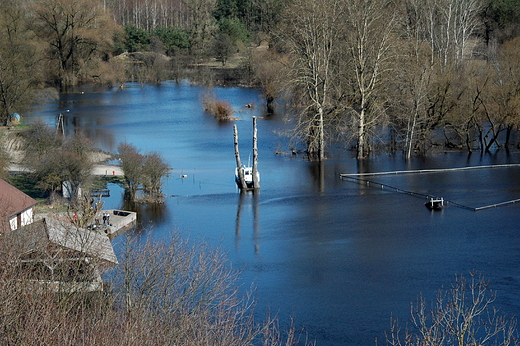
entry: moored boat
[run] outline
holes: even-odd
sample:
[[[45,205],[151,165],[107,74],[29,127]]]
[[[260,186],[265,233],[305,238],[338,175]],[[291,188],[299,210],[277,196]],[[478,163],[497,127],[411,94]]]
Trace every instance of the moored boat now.
[[[252,167],[248,166],[242,166],[240,169],[242,170],[244,175],[244,179],[246,183],[247,188],[254,188],[253,175],[253,171]],[[235,170],[235,181],[238,187],[240,188],[241,186],[240,182],[239,171],[237,167]],[[260,181],[259,174],[257,171],[257,180]]]
[[[444,202],[443,198],[430,198],[430,200],[429,201],[425,203],[425,205],[428,209],[436,211],[442,210],[443,206],[444,206]]]

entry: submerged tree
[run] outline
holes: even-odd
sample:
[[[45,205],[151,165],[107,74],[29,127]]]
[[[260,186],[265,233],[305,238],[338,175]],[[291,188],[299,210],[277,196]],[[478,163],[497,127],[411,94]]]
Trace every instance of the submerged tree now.
[[[162,187],[162,181],[165,176],[169,173],[170,169],[161,156],[158,152],[153,152],[144,156],[143,169],[143,185],[144,191],[149,199],[153,201],[163,200]]]
[[[120,143],[118,147],[118,151],[121,162],[121,167],[124,173],[124,177],[128,188],[127,191],[131,199],[137,199],[137,190],[139,189],[142,179],[142,166],[144,158],[136,147],[130,144],[126,143]]]
[[[520,53],[518,46],[519,38],[507,43],[502,46],[497,55],[497,59],[490,64],[487,68],[488,72],[488,79],[485,90],[479,95],[479,99],[482,103],[482,118],[479,130],[482,149],[488,151],[494,145],[499,148],[505,147],[507,148],[510,144],[512,132],[520,127],[520,65],[519,61]]]
[[[336,115],[335,111],[336,87],[338,72],[336,61],[340,52],[339,41],[342,30],[343,1],[335,0],[322,0],[318,1],[306,0],[298,0],[291,3],[284,13],[284,24],[281,30],[281,35],[289,48],[293,64],[290,68],[291,75],[288,80],[294,90],[295,104],[297,108],[296,134],[305,140],[309,157],[322,161],[325,157],[325,145],[326,141],[325,130],[327,123]]]
[[[357,146],[357,158],[364,158],[369,152],[369,141],[372,131],[380,125],[385,114],[385,95],[384,90],[394,63],[392,47],[396,22],[396,10],[392,1],[368,0],[355,0],[347,2],[346,8],[347,36],[347,44],[346,51],[348,59],[345,75],[353,88],[353,94],[351,98],[354,101],[349,113],[353,116],[352,131],[355,135]]]
[[[130,199],[134,201],[143,201],[155,203],[163,201],[162,186],[162,179],[169,173],[169,168],[162,158],[158,153],[154,152],[143,156],[138,149],[131,144],[125,143],[120,143],[118,147],[119,156],[121,161],[121,167],[123,170],[126,183],[128,187],[127,191]],[[142,189],[144,195],[138,196],[138,190]]]
[[[266,102],[266,109],[268,114],[273,114],[275,109],[275,100],[282,95],[285,80],[284,67],[287,63],[287,57],[273,50],[268,50],[267,48],[253,49],[251,56],[253,71],[253,79],[255,84],[261,89]]]

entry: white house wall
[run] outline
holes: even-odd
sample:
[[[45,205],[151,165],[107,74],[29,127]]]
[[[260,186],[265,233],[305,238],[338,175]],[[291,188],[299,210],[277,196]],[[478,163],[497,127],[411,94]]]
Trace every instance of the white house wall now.
[[[15,215],[13,218],[12,216],[9,220],[10,225],[10,229],[13,230],[17,229],[17,218]]]
[[[34,219],[33,208],[28,208],[30,209],[27,209],[21,213],[21,225],[17,225],[17,215],[14,216],[9,218],[9,222],[10,224],[11,230],[15,230],[18,228],[32,223]]]
[[[31,208],[30,208],[26,210],[22,213],[21,221],[22,219],[22,225],[20,226],[24,226],[30,224],[34,221],[33,209]]]

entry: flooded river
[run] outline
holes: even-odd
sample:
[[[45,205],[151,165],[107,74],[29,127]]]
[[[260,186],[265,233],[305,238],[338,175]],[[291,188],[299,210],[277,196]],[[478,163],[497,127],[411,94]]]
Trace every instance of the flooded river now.
[[[404,322],[408,321],[410,304],[421,293],[429,299],[440,289],[453,283],[455,275],[477,270],[486,277],[497,294],[496,304],[504,313],[520,315],[520,205],[516,204],[476,212],[450,205],[439,212],[433,212],[424,207],[424,198],[394,191],[386,186],[443,198],[469,207],[478,207],[520,198],[520,167],[391,175],[370,177],[371,184],[339,179],[342,173],[374,172],[445,168],[520,163],[520,153],[501,151],[489,154],[450,153],[405,161],[401,156],[375,155],[362,163],[355,160],[352,152],[339,149],[329,152],[331,158],[320,165],[291,154],[288,139],[278,134],[286,125],[281,115],[267,117],[262,114],[262,101],[257,91],[243,88],[215,88],[216,96],[231,103],[239,120],[223,124],[203,112],[200,100],[202,88],[185,84],[165,83],[160,86],[141,86],[129,83],[124,89],[84,88],[60,95],[60,99],[35,110],[30,116],[41,118],[53,125],[59,112],[64,115],[66,133],[81,130],[101,149],[115,153],[119,142],[129,142],[145,153],[157,150],[173,169],[163,188],[168,198],[162,207],[142,206],[137,210],[145,231],[138,233],[141,238],[168,239],[172,231],[194,239],[202,239],[225,250],[233,266],[241,270],[245,289],[255,284],[259,316],[267,310],[278,315],[284,327],[291,321],[319,345],[367,345],[384,344],[384,332],[388,330],[391,315]],[[233,122],[238,127],[242,160],[247,161],[252,149],[252,116],[258,116],[259,169],[261,176],[261,191],[256,194],[239,195],[234,182]],[[123,204],[120,187],[111,184],[111,197],[105,201],[107,208],[121,208]],[[255,104],[254,109],[245,108],[245,104]]]

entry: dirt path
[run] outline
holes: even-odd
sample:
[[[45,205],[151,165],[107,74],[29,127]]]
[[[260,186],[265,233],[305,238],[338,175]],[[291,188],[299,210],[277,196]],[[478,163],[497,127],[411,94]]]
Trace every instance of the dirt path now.
[[[120,166],[110,165],[94,165],[92,172],[93,175],[104,176],[112,175],[115,176],[122,176],[124,175],[123,171]]]

